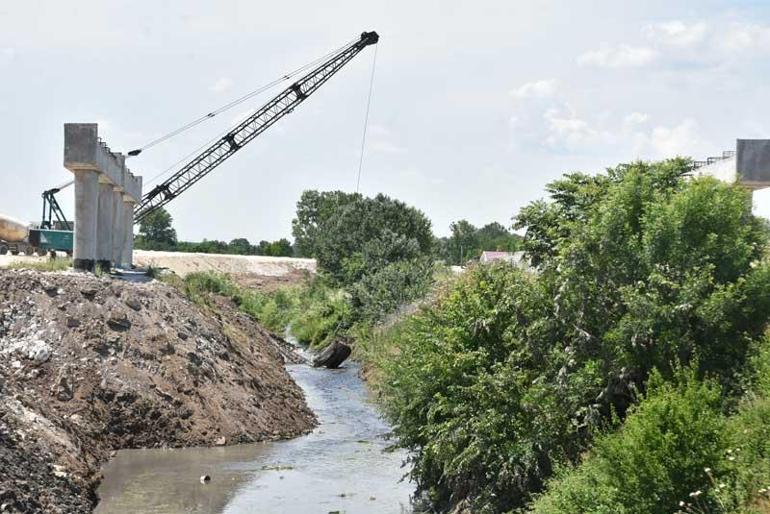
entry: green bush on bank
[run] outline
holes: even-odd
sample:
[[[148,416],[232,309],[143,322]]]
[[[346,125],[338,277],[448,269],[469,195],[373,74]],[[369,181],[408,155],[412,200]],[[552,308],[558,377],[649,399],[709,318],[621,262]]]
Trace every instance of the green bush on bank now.
[[[209,304],[211,293],[228,297],[238,304],[240,309],[253,317],[266,327],[277,333],[283,333],[290,324],[293,335],[301,342],[314,347],[321,347],[327,344],[345,328],[350,325],[350,303],[348,295],[342,290],[330,287],[322,277],[314,277],[300,284],[268,292],[245,288],[238,285],[228,275],[212,272],[198,272],[187,275],[181,283],[181,287],[190,299],[199,303]]]
[[[413,479],[441,510],[468,499],[477,512],[501,512],[525,506],[557,469],[571,466],[590,448],[595,436],[617,427],[642,394],[653,369],[665,380],[674,380],[677,366],[693,366],[697,377],[709,376],[728,396],[741,393],[741,374],[753,343],[763,334],[770,312],[770,268],[760,260],[768,239],[767,227],[751,214],[751,204],[745,191],[708,179],[685,180],[689,162],[679,159],[661,162],[624,164],[599,176],[572,174],[550,185],[551,202],[536,202],[523,209],[516,222],[528,232],[523,244],[538,267],[537,275],[526,275],[506,266],[478,266],[437,302],[405,322],[384,369],[382,393],[400,443],[413,452]],[[674,472],[671,480],[684,480],[665,493],[672,498],[692,484]]]
[[[709,512],[718,507],[718,502],[708,494],[712,486],[708,477],[722,468],[727,446],[724,438],[725,420],[721,412],[720,388],[712,381],[699,381],[692,372],[684,372],[673,382],[664,382],[659,374],[653,373],[647,392],[639,405],[634,407],[618,431],[599,437],[580,466],[563,474],[548,484],[548,493],[537,499],[530,511],[537,514],[571,514],[575,513],[614,514],[670,514],[680,509],[680,502],[695,503]]]
[[[568,467],[548,483],[547,491],[534,502],[529,511],[538,514],[605,513],[648,514],[676,512],[686,514],[760,514],[770,511],[770,398],[766,383],[770,370],[770,340],[765,339],[750,367],[752,386],[731,416],[723,416],[724,402],[714,381],[699,381],[693,372],[681,375],[675,382],[662,382],[660,375],[653,374],[652,383],[640,404],[631,413],[618,431],[599,437],[590,452],[576,468]]]

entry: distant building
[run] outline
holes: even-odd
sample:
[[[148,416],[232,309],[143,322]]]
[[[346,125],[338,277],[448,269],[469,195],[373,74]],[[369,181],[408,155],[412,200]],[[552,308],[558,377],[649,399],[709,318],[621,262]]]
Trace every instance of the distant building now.
[[[742,185],[754,190],[770,187],[770,140],[764,139],[736,139],[736,150],[724,151],[721,156],[710,157],[704,161],[694,161],[693,176],[711,176],[719,180],[730,183],[738,182]]]
[[[525,256],[525,252],[521,251],[514,252],[494,251],[483,251],[479,259],[479,263],[489,263],[497,261],[502,261],[507,262],[521,269],[529,269],[529,263]]]

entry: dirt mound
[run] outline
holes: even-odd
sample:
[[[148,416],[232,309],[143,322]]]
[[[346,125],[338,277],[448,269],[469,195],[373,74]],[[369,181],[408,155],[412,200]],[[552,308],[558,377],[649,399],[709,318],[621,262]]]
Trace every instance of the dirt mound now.
[[[303,394],[285,371],[281,355],[285,350],[248,317],[219,302],[213,308],[202,308],[188,301],[176,289],[161,283],[135,284],[87,275],[8,270],[0,272],[0,510],[31,512],[90,512],[101,465],[115,449],[126,448],[228,444],[291,437],[309,431],[316,421],[304,402]]]

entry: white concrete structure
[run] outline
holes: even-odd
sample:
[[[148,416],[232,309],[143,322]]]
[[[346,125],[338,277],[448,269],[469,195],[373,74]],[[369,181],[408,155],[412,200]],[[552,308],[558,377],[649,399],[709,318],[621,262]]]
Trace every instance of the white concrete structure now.
[[[109,269],[113,264],[128,267],[132,265],[133,235],[133,205],[141,200],[141,177],[135,176],[126,168],[124,156],[113,153],[99,138],[97,124],[65,124],[64,166],[75,175],[75,202],[74,269],[92,271],[97,264],[103,269]]]
[[[735,151],[727,151],[718,157],[711,157],[706,161],[695,162],[696,168],[693,173],[694,176],[710,176],[722,181],[730,183],[738,183],[750,189],[755,190],[770,187],[770,140],[744,139],[737,139]]]

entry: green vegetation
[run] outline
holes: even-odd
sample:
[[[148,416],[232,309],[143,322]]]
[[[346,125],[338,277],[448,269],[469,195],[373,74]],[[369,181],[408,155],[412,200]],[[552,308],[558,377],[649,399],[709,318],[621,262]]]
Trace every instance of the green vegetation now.
[[[176,233],[172,226],[173,219],[167,211],[161,208],[151,213],[141,222],[139,233],[135,239],[135,249],[171,251],[194,253],[251,255],[277,256],[294,256],[294,251],[291,242],[284,238],[272,242],[262,241],[257,245],[253,245],[245,238],[237,238],[227,243],[223,241],[205,239],[201,242],[178,241]]]
[[[466,220],[460,220],[450,225],[451,237],[439,239],[437,243],[439,256],[448,264],[457,265],[464,265],[471,260],[478,259],[483,251],[503,251],[512,252],[521,249],[522,238],[497,222],[490,223],[478,229]]]
[[[327,192],[305,191],[297,205],[297,215],[292,224],[296,245],[300,255],[316,257],[320,269],[329,276],[332,281],[343,286],[350,286],[394,263],[409,261],[414,262],[431,258],[433,241],[430,221],[419,210],[381,194],[373,198],[366,198],[359,194],[349,194],[339,191]]]
[[[720,389],[714,382],[696,380],[694,373],[683,373],[675,382],[666,382],[655,372],[649,380],[647,393],[638,406],[633,408],[620,429],[597,438],[590,454],[577,469],[567,471],[559,478],[549,483],[549,492],[534,502],[532,512],[542,514],[571,514],[575,512],[669,514],[680,508],[679,502],[696,503],[712,512],[717,505],[704,492],[717,469],[722,469],[727,449],[723,438],[725,420],[720,411]]]
[[[437,510],[470,500],[474,512],[503,512],[526,507],[549,484],[535,505],[539,512],[673,512],[680,501],[705,500],[711,479],[703,468],[723,469],[730,434],[753,439],[744,445],[761,446],[756,431],[738,423],[741,418],[758,430],[762,400],[744,401],[745,373],[753,349],[764,333],[770,311],[770,267],[762,259],[768,240],[767,226],[752,215],[748,193],[710,179],[684,179],[690,163],[679,160],[622,165],[599,176],[571,174],[549,186],[550,202],[538,201],[522,209],[515,227],[527,230],[523,246],[538,267],[535,275],[504,266],[477,266],[428,306],[388,330],[398,335],[378,334],[366,341],[368,355],[380,356],[377,365],[382,370],[379,388],[400,444],[413,451],[413,479]],[[759,488],[727,484],[723,490],[743,491],[730,508],[744,508],[757,501]],[[751,453],[750,471],[752,484],[761,482],[767,462],[766,446]],[[715,498],[703,512],[719,504]],[[727,417],[738,404],[739,414]],[[740,482],[734,472],[730,484]]]
[[[381,196],[373,199],[341,193],[304,193],[293,230],[301,252],[319,257],[320,275],[304,284],[268,293],[241,290],[221,276],[192,275],[184,282],[192,298],[209,290],[232,297],[245,310],[276,331],[290,325],[299,339],[318,347],[340,336],[355,340],[355,355],[364,361],[400,444],[411,451],[412,476],[429,508],[442,513],[462,503],[474,512],[610,513],[760,514],[770,512],[770,340],[765,334],[770,313],[770,264],[763,255],[770,239],[767,225],[752,215],[748,192],[713,180],[684,178],[690,163],[678,160],[621,165],[597,176],[570,174],[548,186],[549,201],[536,201],[521,210],[514,223],[527,234],[515,247],[523,248],[537,268],[530,273],[505,264],[471,266],[460,278],[442,272],[432,262],[442,247],[430,234],[430,225],[419,211]],[[452,229],[464,246],[476,232],[460,221]]]
[[[9,269],[29,269],[39,271],[64,271],[70,269],[72,266],[72,262],[71,258],[61,258],[51,259],[49,258],[43,261],[32,261],[20,260],[11,262],[8,266]]]
[[[294,334],[299,340],[314,346],[324,346],[336,337],[349,337],[351,333],[382,320],[400,307],[424,296],[432,285],[435,268],[433,261],[433,238],[430,222],[422,212],[383,195],[370,198],[338,191],[330,192],[306,191],[297,204],[297,216],[293,222],[293,232],[300,255],[316,257],[320,275],[302,287],[287,291],[279,291],[273,295],[284,311]]]
[[[606,513],[665,513],[758,514],[767,512],[770,506],[770,391],[764,388],[770,369],[766,357],[770,352],[770,341],[763,340],[761,352],[766,358],[755,360],[752,367],[755,383],[733,414],[725,416],[723,400],[718,385],[710,380],[698,381],[694,373],[683,373],[673,382],[664,382],[659,375],[653,374],[645,397],[632,411],[618,431],[600,436],[591,451],[577,467],[564,469],[548,486],[547,492],[534,502],[530,511],[537,514]]]
[[[295,286],[287,287],[268,293],[254,289],[241,287],[227,275],[213,272],[198,272],[189,274],[182,281],[174,276],[165,279],[175,282],[192,301],[201,304],[211,304],[211,294],[224,296],[233,300],[241,310],[252,316],[268,329],[280,334],[291,324],[293,334],[298,340],[316,347],[323,346],[341,333],[343,328],[350,325],[350,302],[343,290],[329,287],[322,279],[316,278]]]
[[[172,217],[163,207],[152,212],[143,219],[140,224],[139,233],[135,241],[135,247],[145,249],[171,249],[177,244],[177,235],[175,230],[172,226]]]

